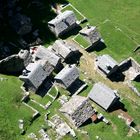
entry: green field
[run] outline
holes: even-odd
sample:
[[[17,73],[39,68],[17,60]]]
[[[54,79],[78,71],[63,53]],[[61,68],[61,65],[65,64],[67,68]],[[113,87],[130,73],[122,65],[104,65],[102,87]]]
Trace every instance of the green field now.
[[[138,20],[140,16],[140,1],[138,0],[119,0],[115,1],[109,0],[88,0],[88,2],[86,2],[82,0],[69,0],[76,8],[88,18],[90,24],[98,27],[104,40],[105,40],[106,48],[99,52],[96,53],[99,54],[103,54],[107,53],[111,55],[113,57],[120,62],[121,61],[126,58],[130,56],[133,56],[139,63],[140,61],[139,54],[137,53],[133,53],[133,51],[140,42],[140,20]]]
[[[80,46],[81,44],[84,49],[85,49],[89,47],[90,45],[90,43],[84,38],[79,34],[80,35],[76,36],[77,37],[73,39],[80,44]]]
[[[22,96],[22,90],[20,89],[21,83],[17,78],[12,76],[8,76],[0,75],[0,77],[8,78],[6,79],[8,80],[0,81],[0,113],[0,140],[19,140],[20,134],[18,127],[18,121],[19,119],[23,119],[25,121],[26,125],[27,126],[28,126],[30,122],[29,122],[32,116],[33,113],[34,112],[22,104],[21,103],[20,101]]]
[[[126,58],[131,56],[137,60],[140,64],[139,52],[134,53],[133,51],[140,42],[140,4],[140,0],[87,0],[89,1],[81,0],[69,0],[71,4],[79,10],[89,21],[90,25],[97,26],[106,44],[106,48],[99,51],[94,51],[97,55],[104,54],[109,54],[115,59],[119,62]],[[7,80],[0,81],[0,140],[26,140],[28,135],[21,136],[19,131],[18,124],[18,119],[23,119],[25,122],[26,134],[33,132],[37,134],[39,129],[45,124],[44,119],[44,115],[48,112],[33,102],[29,102],[29,104],[40,111],[41,115],[31,125],[31,118],[34,112],[30,109],[23,105],[20,101],[22,97],[22,91],[20,87],[22,83],[17,77],[4,75],[0,75],[2,77],[7,78]],[[101,140],[139,140],[139,135],[134,135],[131,137],[126,136],[128,132],[128,128],[125,123],[114,114],[104,112],[102,108],[99,107],[93,103],[93,105],[97,108],[99,112],[103,113],[107,119],[111,120],[111,125],[106,125],[102,122],[97,124],[90,124],[79,128],[88,132],[88,136],[76,131],[79,140],[92,140],[96,139],[96,136],[100,136]],[[139,128],[140,124],[140,101],[135,94],[126,87],[118,83],[113,84],[103,78],[96,73],[89,81],[87,89],[81,92],[80,95],[87,96],[91,88],[94,81],[101,81],[106,83],[114,88],[118,89],[123,99],[122,101],[125,105],[128,112],[134,119],[134,121]],[[47,27],[47,22],[56,15],[51,11],[51,15],[47,14],[48,10],[46,7],[45,11],[36,12],[36,14],[34,14],[35,9],[33,9],[31,13],[25,8],[27,15],[31,16],[36,27],[40,26],[41,37],[43,38],[44,44],[46,47],[56,39],[50,32]],[[54,101],[48,110],[52,113],[48,116],[50,117],[59,112],[60,104],[58,101]],[[45,105],[49,100],[53,100],[47,96],[43,97],[33,94],[32,93],[31,98]],[[88,45],[82,38],[78,36],[75,40],[85,47]],[[54,131],[49,128],[47,133],[52,136],[52,140],[55,139],[53,135]],[[59,88],[60,95],[69,93],[66,90]],[[83,16],[76,12],[77,17],[80,21]],[[73,138],[66,136],[63,140],[72,140]],[[73,8],[69,6],[62,10],[72,10]],[[138,89],[140,89],[139,83],[135,83]],[[54,95],[54,89],[52,89],[52,95]],[[81,75],[83,80],[85,75]],[[129,99],[128,96],[132,97],[132,100]],[[134,98],[136,102],[133,102],[133,98]],[[86,67],[85,61],[83,61],[85,66]],[[25,3],[25,7],[28,5]]]
[[[67,10],[72,10],[75,14],[76,16],[79,21],[84,19],[84,17],[79,13],[70,5],[69,5],[65,7],[61,10],[63,12]]]

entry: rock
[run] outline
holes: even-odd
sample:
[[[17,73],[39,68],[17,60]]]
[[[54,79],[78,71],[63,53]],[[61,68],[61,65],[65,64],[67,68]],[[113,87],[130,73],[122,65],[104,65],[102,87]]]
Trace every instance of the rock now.
[[[1,73],[12,74],[21,73],[24,68],[30,63],[32,58],[28,51],[27,50],[23,51],[23,50],[19,52],[21,53],[14,55],[12,55],[6,58],[1,60],[0,63],[0,71]]]
[[[10,20],[10,24],[11,26],[18,35],[24,35],[30,33],[32,29],[32,26],[31,19],[25,15],[18,13],[17,14],[12,16]]]

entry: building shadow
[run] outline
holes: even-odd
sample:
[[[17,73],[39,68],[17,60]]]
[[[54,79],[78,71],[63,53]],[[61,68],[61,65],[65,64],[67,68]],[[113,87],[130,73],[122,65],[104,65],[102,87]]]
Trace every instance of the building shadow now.
[[[82,28],[81,26],[77,25],[75,28],[68,31],[59,37],[62,39],[66,39],[71,36],[76,35],[77,35]]]
[[[74,52],[73,57],[70,57],[65,60],[66,63],[69,64],[79,64],[80,59],[82,55],[82,53],[78,51],[76,52]]]
[[[118,70],[107,77],[113,82],[124,82],[125,78],[125,75],[119,70]]]
[[[92,123],[92,121],[90,117],[88,120],[83,123],[80,127],[81,128],[88,125]]]
[[[94,45],[92,45],[86,49],[87,53],[88,51],[89,53],[94,51],[99,52],[107,47],[104,42],[103,42],[101,40],[97,41]]]
[[[42,99],[51,88],[53,85],[53,84],[50,78],[46,78],[45,80],[36,92],[36,94],[42,97]]]
[[[72,96],[75,92],[76,93],[77,90],[78,92],[78,88],[79,89],[86,84],[85,83],[85,82],[79,79],[78,79],[67,89],[71,94]]]
[[[110,108],[106,111],[110,113],[112,112],[120,109],[124,111],[125,112],[127,112],[127,109],[126,109],[124,104],[121,102],[119,101],[114,104],[115,105],[110,106]]]

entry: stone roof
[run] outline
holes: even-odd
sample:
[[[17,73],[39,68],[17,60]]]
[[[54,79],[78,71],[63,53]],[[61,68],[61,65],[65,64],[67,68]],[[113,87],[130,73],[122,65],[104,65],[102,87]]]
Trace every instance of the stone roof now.
[[[105,55],[99,56],[97,57],[96,61],[97,65],[105,74],[109,74],[112,70],[114,67],[118,66],[118,63],[110,56],[106,54]]]
[[[53,70],[53,69],[50,65],[49,67],[47,61],[45,64],[43,61],[43,63],[40,61],[38,61],[34,63],[31,63],[27,66],[25,70],[23,70],[23,74],[20,76],[19,77],[21,80],[28,84],[28,81],[37,89],[43,82],[46,78],[46,77],[50,75]],[[47,65],[47,69],[46,67]]]
[[[94,26],[87,26],[81,30],[80,31],[79,33],[87,38],[91,43],[95,43],[96,42],[100,39],[101,39],[101,37],[98,31],[97,32],[97,28]]]
[[[67,65],[55,76],[55,80],[58,79],[56,80],[61,80],[66,88],[68,88],[79,76],[79,72],[78,68],[74,65]]]
[[[88,98],[77,95],[73,95],[75,96],[72,96],[72,98],[60,108],[60,111],[66,113],[70,115],[74,113],[78,108],[78,107],[82,105],[83,103],[84,102],[88,100]]]
[[[58,35],[65,30],[71,26],[76,23],[77,20],[75,15],[73,11],[65,10],[67,11],[65,11],[62,13],[61,13],[56,17],[50,21],[49,20],[48,25],[55,27],[54,28],[54,32],[55,30],[56,35]]]
[[[60,110],[63,114],[64,113],[65,116],[68,117],[69,120],[77,127],[81,126],[84,122],[90,118],[95,112],[93,107],[92,107],[88,98],[77,95],[73,95],[71,99],[60,108]]]
[[[91,90],[88,95],[88,97],[102,107],[103,107],[106,111],[117,98],[118,100],[118,97],[113,90],[108,87],[102,83],[96,83]]]
[[[67,59],[65,58],[69,57],[69,55],[73,52],[79,51],[78,50],[75,46],[71,46],[73,45],[67,43],[66,41],[60,40],[56,40],[54,44],[53,45],[52,49],[56,54],[61,56],[62,58]]]
[[[57,65],[60,61],[60,57],[59,57],[56,55],[54,55],[56,54],[52,52],[48,49],[42,46],[38,46],[36,51],[35,54],[35,59],[46,59],[49,63],[55,67],[57,66]]]

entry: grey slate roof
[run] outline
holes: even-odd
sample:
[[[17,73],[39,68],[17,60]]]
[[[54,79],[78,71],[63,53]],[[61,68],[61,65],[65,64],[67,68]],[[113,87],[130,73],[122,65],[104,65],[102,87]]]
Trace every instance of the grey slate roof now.
[[[117,98],[118,100],[118,97],[113,90],[108,87],[102,83],[98,82],[100,83],[96,83],[91,90],[88,95],[88,97],[102,107],[103,107],[106,111]]]
[[[50,21],[48,23],[49,28],[53,31],[56,35],[57,36],[62,32],[66,30],[68,29],[66,28],[68,28],[76,23],[77,20],[75,15],[73,11],[65,10],[67,11],[65,11],[62,13],[61,13],[56,17]]]
[[[23,70],[23,74],[19,76],[19,80],[20,79],[30,86],[34,88],[36,91],[38,88],[43,82],[46,78],[47,76],[51,76],[49,75],[53,72],[54,68],[48,61],[42,60],[40,61],[36,61],[38,62],[31,63],[27,66],[25,70]]]
[[[56,54],[61,56],[62,58],[67,59],[65,58],[69,57],[70,54],[74,52],[78,51],[78,49],[76,47],[69,44],[65,41],[61,40],[56,40],[54,44],[53,45],[52,49]]]
[[[97,57],[96,61],[97,65],[104,73],[108,75],[117,65],[118,67],[118,63],[110,56],[106,54],[105,55],[99,56]]]
[[[60,108],[60,110],[63,114],[64,113],[65,116],[68,117],[69,120],[77,127],[81,126],[86,120],[87,120],[95,113],[93,107],[92,107],[88,98],[77,95],[73,95],[71,99]]]
[[[73,97],[72,95],[72,98],[60,108],[60,111],[65,113],[65,112],[70,115],[74,113],[78,108],[80,106],[84,103],[82,102],[84,102],[88,99],[85,97],[83,97],[78,95],[74,95]]]
[[[94,43],[101,39],[101,37],[98,31],[97,32],[97,28],[94,26],[87,26],[81,30],[80,31],[79,33],[87,38],[90,43]]]
[[[79,72],[78,68],[74,65],[68,66],[70,65],[66,65],[55,77],[55,80],[59,80],[62,81],[63,85],[67,88],[79,77]]]
[[[55,67],[57,66],[57,65],[60,61],[60,56],[59,58],[56,54],[55,56],[55,53],[52,52],[48,49],[42,46],[38,46],[37,50],[35,54],[35,58],[40,59],[44,59],[48,61],[49,63]]]

